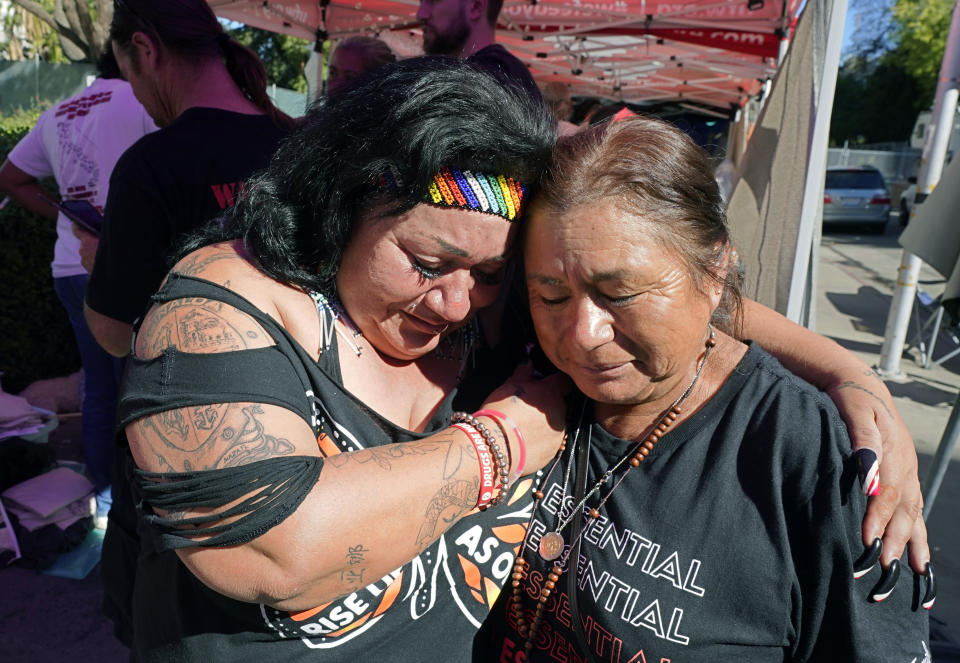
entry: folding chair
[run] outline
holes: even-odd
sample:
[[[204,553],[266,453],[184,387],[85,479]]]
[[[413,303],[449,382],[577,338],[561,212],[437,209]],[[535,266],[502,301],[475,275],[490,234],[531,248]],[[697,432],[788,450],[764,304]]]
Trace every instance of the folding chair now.
[[[944,312],[941,296],[933,297],[918,287],[914,304],[914,319],[916,332],[907,349],[916,347],[919,353],[919,363],[925,369],[941,364],[960,353],[960,326],[948,316],[947,324],[944,324]],[[940,337],[944,337],[954,348],[939,358],[934,359],[935,348]],[[927,284],[944,283],[940,281],[919,281],[918,284]],[[927,316],[921,325],[921,315]]]

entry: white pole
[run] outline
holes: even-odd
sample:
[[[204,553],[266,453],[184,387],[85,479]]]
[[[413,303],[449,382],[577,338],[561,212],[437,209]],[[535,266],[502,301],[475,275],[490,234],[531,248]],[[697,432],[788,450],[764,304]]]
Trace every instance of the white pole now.
[[[819,86],[819,98],[815,99],[816,107],[808,161],[797,243],[785,316],[801,324],[808,324],[812,316],[812,299],[808,290],[813,285],[810,279],[813,239],[816,226],[820,221],[823,196],[823,175],[826,165],[829,130],[840,56],[843,32],[847,8],[847,0],[833,0],[829,19],[821,82]],[[810,11],[815,5],[809,2],[805,11]]]
[[[912,217],[919,206],[936,185],[940,178],[954,123],[958,97],[958,77],[960,73],[960,2],[955,2],[947,41],[941,66],[933,111],[931,116],[932,130],[927,135],[917,186],[918,194],[910,213]],[[888,316],[880,360],[877,370],[880,375],[887,377],[901,376],[900,364],[915,297],[918,278],[922,260],[905,249],[902,256],[891,306]]]

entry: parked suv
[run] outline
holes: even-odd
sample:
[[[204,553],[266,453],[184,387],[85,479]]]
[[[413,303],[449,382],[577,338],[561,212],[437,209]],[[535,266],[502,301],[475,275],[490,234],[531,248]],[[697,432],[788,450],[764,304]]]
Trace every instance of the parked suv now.
[[[854,224],[866,226],[873,232],[882,235],[889,219],[891,206],[890,195],[882,175],[876,168],[865,166],[861,167],[832,167],[827,169],[826,174],[823,210],[823,224]]]

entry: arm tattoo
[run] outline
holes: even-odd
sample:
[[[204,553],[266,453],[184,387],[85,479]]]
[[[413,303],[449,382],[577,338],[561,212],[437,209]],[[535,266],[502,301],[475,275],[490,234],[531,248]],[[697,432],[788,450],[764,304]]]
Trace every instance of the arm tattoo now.
[[[324,461],[334,467],[342,467],[350,463],[366,464],[373,463],[383,469],[388,471],[392,469],[392,461],[408,456],[421,456],[429,454],[436,450],[438,446],[431,443],[421,443],[417,444],[391,444],[335,455],[328,458]]]
[[[288,440],[265,434],[263,425],[254,415],[263,414],[262,408],[258,405],[250,405],[242,408],[246,420],[240,431],[234,433],[232,428],[226,428],[221,436],[225,440],[229,440],[229,446],[216,462],[215,467],[233,467],[276,456],[289,455],[295,451],[294,447]],[[232,432],[228,438],[227,432]]]
[[[361,544],[349,547],[346,556],[346,562],[349,568],[342,570],[340,576],[341,580],[354,587],[367,584],[364,579],[366,556],[370,551]]]
[[[285,438],[272,435],[267,432],[262,421],[263,408],[256,404],[218,404],[185,408],[168,411],[140,419],[135,425],[142,441],[148,445],[161,471],[184,471],[218,469],[237,466],[273,457],[295,454],[295,447]]]
[[[865,392],[866,393],[875,399],[882,405],[884,409],[893,420],[894,417],[892,411],[882,399],[867,388],[853,381],[848,380],[839,385],[838,389],[850,388]]]
[[[419,548],[423,548],[435,539],[453,523],[465,511],[472,507],[475,501],[479,485],[479,481],[458,480],[448,482],[435,494],[428,504],[424,516],[423,522],[417,534],[416,543]]]

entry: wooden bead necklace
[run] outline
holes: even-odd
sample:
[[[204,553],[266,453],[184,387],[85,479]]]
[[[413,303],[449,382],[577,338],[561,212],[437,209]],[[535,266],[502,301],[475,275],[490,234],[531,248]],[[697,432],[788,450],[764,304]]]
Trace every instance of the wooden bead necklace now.
[[[535,514],[544,495],[539,486],[533,493],[535,500],[524,538],[517,555],[511,579],[512,593],[508,608],[519,635],[525,639],[524,648],[528,652],[532,649],[535,637],[541,623],[545,606],[565,569],[572,551],[583,535],[599,517],[601,509],[632,468],[638,467],[649,454],[660,439],[677,420],[681,412],[681,405],[691,393],[716,342],[713,326],[708,324],[709,336],[705,342],[706,350],[691,381],[685,390],[645,433],[630,451],[608,468],[589,491],[584,494],[585,485],[575,490],[583,496],[554,530],[543,535],[538,546],[540,557],[548,562],[556,560],[540,592],[532,621],[528,622],[523,613],[521,591],[522,581],[526,577],[529,563],[524,559]],[[582,514],[587,501],[603,487],[626,462],[629,466],[620,475],[612,487],[588,513],[589,524],[578,532],[568,547],[561,533],[578,513]],[[565,501],[567,483],[582,425],[585,408],[585,403],[571,445],[560,505]],[[539,485],[544,486],[560,460],[567,446],[565,438],[554,460]]]

